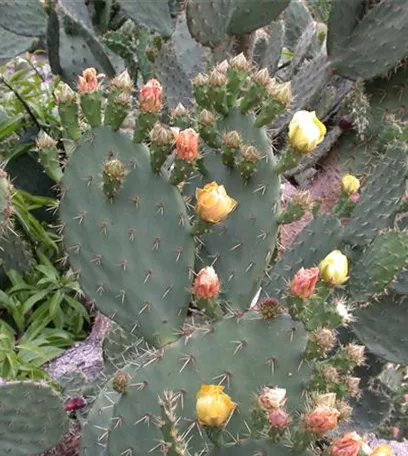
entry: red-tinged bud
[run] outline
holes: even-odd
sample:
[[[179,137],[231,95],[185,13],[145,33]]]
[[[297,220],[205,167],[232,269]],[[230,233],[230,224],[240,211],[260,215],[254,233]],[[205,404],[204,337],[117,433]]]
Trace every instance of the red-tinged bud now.
[[[357,456],[363,443],[362,438],[355,432],[350,432],[345,434],[341,437],[333,441],[332,445],[330,449],[330,456]]]
[[[265,298],[256,304],[256,310],[259,312],[263,319],[270,320],[275,318],[275,317],[283,312],[283,310],[278,299],[274,298]]]
[[[70,412],[83,408],[86,406],[86,402],[84,398],[82,397],[74,397],[70,399],[64,404],[64,407],[65,411]]]
[[[352,202],[356,204],[360,200],[360,196],[361,197],[359,193],[354,193],[350,195],[348,199]]]
[[[151,79],[140,89],[139,94],[139,106],[141,111],[145,113],[156,113],[160,112],[162,108],[162,104],[163,90],[160,82],[155,79]]]
[[[194,130],[190,128],[180,132],[177,137],[176,144],[176,158],[186,161],[190,163],[194,162],[199,156],[199,134],[194,131]]]
[[[403,401],[404,399],[405,404],[408,404],[408,394],[404,394],[403,397]]]
[[[220,281],[213,267],[209,266],[201,269],[197,275],[194,281],[193,286],[193,294],[199,299],[211,299],[217,297],[220,291]]]
[[[83,93],[91,93],[100,90],[101,86],[99,79],[105,76],[104,74],[97,74],[95,68],[88,68],[83,71],[81,76],[78,77],[78,92]]]
[[[287,427],[290,421],[290,417],[288,413],[285,411],[281,409],[275,409],[277,410],[273,410],[269,411],[268,416],[268,421],[271,427],[277,429],[283,429]]]
[[[327,432],[336,428],[338,424],[338,418],[340,414],[338,410],[334,408],[323,405],[318,405],[315,409],[308,413],[304,417],[304,423],[306,431],[318,435],[323,435]]]
[[[290,290],[292,295],[297,297],[306,299],[311,297],[314,291],[317,282],[319,277],[319,269],[316,267],[305,269],[302,267],[295,275],[293,279],[290,284]]]

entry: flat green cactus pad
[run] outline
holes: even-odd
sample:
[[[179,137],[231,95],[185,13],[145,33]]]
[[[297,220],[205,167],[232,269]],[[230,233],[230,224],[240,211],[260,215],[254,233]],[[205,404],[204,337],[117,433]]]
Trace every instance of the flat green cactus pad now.
[[[68,417],[62,405],[61,399],[49,386],[27,382],[8,382],[0,386],[0,442],[1,454],[5,456],[27,456],[34,453],[40,453],[57,444],[68,430]]]
[[[141,145],[135,145],[126,135],[112,131],[108,126],[93,130],[83,139],[68,163],[63,181],[63,197],[61,203],[61,218],[65,225],[64,240],[72,267],[78,272],[80,284],[86,295],[96,303],[99,309],[129,331],[137,330],[150,343],[162,345],[176,339],[178,331],[183,323],[190,298],[190,271],[194,263],[194,246],[192,237],[188,232],[189,225],[184,203],[177,189],[165,180],[151,172],[147,149]],[[102,174],[103,162],[111,155],[121,160],[127,171],[124,184],[112,201],[102,192]]]

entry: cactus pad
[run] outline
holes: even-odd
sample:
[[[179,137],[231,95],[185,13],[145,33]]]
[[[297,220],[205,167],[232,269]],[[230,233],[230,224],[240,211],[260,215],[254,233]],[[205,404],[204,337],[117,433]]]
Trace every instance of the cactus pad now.
[[[0,386],[0,447],[3,455],[18,456],[26,456],[33,453],[40,453],[57,444],[68,429],[68,417],[57,394],[49,386],[27,382],[9,382]]]
[[[355,313],[356,321],[353,325],[353,330],[358,337],[368,348],[372,352],[378,356],[390,362],[398,364],[408,364],[408,337],[406,329],[406,323],[408,315],[408,300],[406,296],[399,296],[390,294],[371,301],[370,305],[361,309]]]
[[[367,249],[359,260],[353,267],[349,284],[349,288],[353,300],[358,301],[363,301],[367,300],[372,296],[382,292],[387,285],[400,273],[408,257],[408,232],[389,231],[378,235],[372,245]]]
[[[238,109],[233,109],[218,125],[219,132],[238,131],[244,144],[253,144],[263,157],[257,165],[257,171],[248,182],[244,181],[237,170],[221,165],[221,156],[210,149],[204,156],[204,162],[208,174],[202,179],[197,178],[187,185],[189,193],[194,193],[194,189],[213,181],[224,185],[228,194],[238,202],[238,206],[225,221],[215,226],[211,234],[201,237],[208,256],[206,265],[214,263],[214,267],[222,280],[222,289],[232,307],[236,308],[247,309],[258,288],[275,247],[275,239],[278,226],[277,219],[279,208],[279,178],[273,169],[274,160],[265,129],[255,128],[253,115],[242,115]]]
[[[386,156],[378,165],[373,173],[370,177],[363,191],[359,202],[351,214],[351,218],[345,229],[344,240],[350,244],[365,245],[374,239],[378,231],[388,227],[392,222],[401,200],[405,192],[407,165],[407,147],[403,143],[395,142],[390,147]]]
[[[128,137],[107,127],[102,127],[93,130],[83,139],[68,163],[63,181],[63,198],[61,204],[61,217],[65,227],[65,246],[70,256],[70,264],[78,272],[82,290],[97,304],[99,309],[129,331],[137,330],[150,343],[164,344],[177,338],[176,333],[184,320],[190,296],[190,279],[189,270],[194,265],[194,247],[192,238],[188,233],[189,224],[184,204],[178,190],[159,176],[151,174],[149,158],[145,146],[134,145]],[[103,162],[111,155],[125,163],[127,173],[123,186],[113,200],[106,198],[101,187]]]
[[[362,20],[358,20],[358,7],[352,8],[347,7],[345,3],[340,0],[338,4],[343,3],[344,10],[348,10],[346,14],[347,20],[344,21],[344,16],[337,22],[342,23],[341,30],[344,34],[348,34],[349,38],[333,47],[329,45],[329,53],[333,61],[333,68],[342,76],[355,79],[359,77],[366,79],[370,79],[391,70],[408,53],[404,41],[408,33],[408,4],[399,0],[390,0],[378,3],[365,16]],[[349,16],[351,12],[355,12],[355,18]],[[353,20],[357,25],[353,29]],[[329,39],[329,43],[333,43],[334,39]],[[333,8],[333,15],[338,9]],[[336,22],[331,18],[330,23]]]
[[[292,321],[289,316],[281,316],[272,321],[260,320],[252,313],[229,317],[211,327],[203,327],[189,334],[163,352],[156,352],[144,367],[130,366],[124,370],[131,376],[127,392],[117,401],[111,402],[112,406],[99,408],[99,414],[113,413],[109,428],[100,444],[107,445],[109,454],[131,454],[135,456],[150,454],[155,456],[160,454],[160,448],[150,451],[163,436],[156,426],[155,416],[160,414],[158,399],[164,389],[182,393],[183,398],[180,410],[180,432],[184,431],[193,424],[189,437],[191,450],[199,452],[204,442],[195,423],[195,396],[202,383],[224,384],[225,390],[239,406],[227,425],[231,436],[245,438],[251,427],[251,410],[255,404],[253,395],[264,385],[273,386],[277,385],[286,388],[288,399],[288,411],[295,413],[303,408],[302,395],[310,374],[309,367],[301,362],[307,339],[303,324]],[[101,392],[108,403],[112,393],[109,388]],[[119,419],[120,425],[112,426]],[[91,420],[87,426],[94,426]],[[216,351],[217,361],[213,358]]]

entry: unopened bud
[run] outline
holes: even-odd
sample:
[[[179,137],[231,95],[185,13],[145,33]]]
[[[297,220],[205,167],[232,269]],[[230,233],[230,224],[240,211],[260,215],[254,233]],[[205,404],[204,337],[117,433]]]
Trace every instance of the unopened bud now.
[[[283,84],[277,84],[272,90],[272,98],[278,102],[286,107],[291,103],[293,99],[291,82],[290,81]]]
[[[125,167],[121,161],[117,159],[111,159],[104,162],[103,173],[103,191],[107,197],[112,198],[116,196],[119,190],[123,184],[126,173]]]
[[[110,85],[112,89],[118,89],[126,93],[131,93],[133,89],[134,86],[129,74],[127,70],[126,70],[111,80]]]
[[[83,71],[81,76],[78,77],[78,92],[83,93],[92,93],[101,89],[101,85],[99,79],[104,77],[104,74],[97,74],[96,69],[94,68],[88,68]]]
[[[322,353],[325,354],[335,347],[336,339],[336,332],[328,328],[320,328],[315,330],[311,337],[319,349],[321,349]]]
[[[314,403],[317,405],[324,405],[328,407],[335,407],[336,403],[336,394],[334,393],[325,393],[327,394],[323,394],[317,395],[314,399]]]
[[[251,163],[257,163],[261,158],[261,156],[255,147],[251,145],[247,145],[242,147],[242,155],[244,160]]]
[[[198,158],[199,152],[199,134],[194,131],[195,130],[190,128],[180,132],[176,140],[176,158],[186,161],[190,163],[194,162]]]
[[[58,103],[73,104],[77,102],[77,96],[75,92],[66,84],[64,83],[60,89],[55,94],[56,99]]]
[[[131,99],[131,95],[129,92],[125,92],[125,91],[123,92],[118,94],[114,99],[115,103],[120,104],[118,105],[128,106],[130,103]]]
[[[349,421],[352,416],[353,412],[353,408],[349,405],[347,401],[343,400],[340,400],[336,402],[336,408],[339,412],[340,413],[339,417],[339,421],[345,422]]]
[[[199,115],[199,123],[201,123],[203,125],[209,126],[215,124],[216,120],[214,114],[209,111],[205,109],[201,111]]]
[[[253,75],[252,78],[253,82],[254,82],[258,85],[266,88],[268,87],[270,82],[270,78],[269,73],[267,68],[263,68],[265,69],[260,70]]]
[[[215,68],[210,74],[208,80],[208,84],[211,86],[222,86],[226,84],[228,80],[226,74],[218,71]]]
[[[303,268],[303,267],[299,269],[290,283],[290,291],[293,296],[300,298],[307,299],[311,297],[314,292],[316,284],[319,278],[319,268],[314,267],[307,269]]]
[[[113,389],[119,393],[123,394],[126,393],[129,382],[129,375],[123,372],[120,371],[116,373],[116,374],[112,380],[112,385]]]
[[[242,53],[230,60],[230,67],[235,70],[238,71],[244,71],[249,72],[251,68],[251,67],[248,61],[243,53]]]
[[[184,117],[188,116],[188,110],[180,103],[179,102],[175,109],[171,111],[170,116],[173,118],[177,118]]]
[[[38,136],[36,141],[36,145],[38,149],[51,148],[56,147],[57,143],[57,142],[46,133],[43,131],[41,131]]]
[[[340,375],[338,371],[335,367],[328,365],[323,368],[321,372],[323,378],[327,383],[331,383],[336,384],[338,383],[340,379]]]
[[[365,347],[361,345],[354,344],[350,344],[346,346],[346,352],[349,359],[352,362],[357,366],[361,366],[364,364],[365,358]]]
[[[341,184],[343,192],[347,195],[351,195],[357,193],[360,187],[360,183],[359,179],[354,176],[350,174],[349,174],[342,176]]]
[[[274,298],[266,298],[258,302],[256,306],[256,310],[261,314],[262,319],[269,320],[274,319],[275,317],[283,312],[283,310],[278,299]]]
[[[193,294],[199,299],[211,299],[217,297],[220,292],[220,281],[213,267],[209,266],[201,269],[197,275],[194,281],[193,286]]]
[[[359,395],[360,391],[359,387],[360,381],[361,379],[357,377],[345,377],[345,382],[347,386],[347,390],[349,394],[351,397],[355,397]]]
[[[215,67],[215,70],[221,73],[226,74],[227,71],[229,67],[229,64],[227,60],[224,60]]]
[[[322,436],[327,432],[336,428],[338,424],[339,411],[337,409],[323,405],[318,405],[315,409],[308,413],[304,417],[304,423],[306,431],[310,432],[310,433]]]
[[[223,145],[224,145],[229,148],[239,148],[241,144],[241,139],[239,133],[236,131],[229,131],[223,135],[222,140]]]
[[[268,410],[278,409],[282,408],[285,404],[287,399],[286,394],[286,389],[282,388],[274,387],[276,388],[270,388],[265,386],[262,389],[258,397],[260,405],[265,409]]]
[[[363,443],[363,439],[355,432],[349,432],[338,438],[333,441],[329,451],[330,456],[358,456],[360,450]]]
[[[202,86],[208,84],[208,76],[201,73],[199,73],[196,77],[191,80],[192,87],[193,86]]]
[[[281,409],[275,409],[277,410],[272,410],[268,412],[268,421],[271,427],[271,428],[278,429],[285,429],[288,425],[290,422],[290,418],[289,414],[285,411]]]
[[[175,137],[172,131],[161,124],[160,123],[156,123],[153,128],[150,132],[149,135],[151,142],[157,144],[158,146],[162,146],[169,145],[175,142]]]

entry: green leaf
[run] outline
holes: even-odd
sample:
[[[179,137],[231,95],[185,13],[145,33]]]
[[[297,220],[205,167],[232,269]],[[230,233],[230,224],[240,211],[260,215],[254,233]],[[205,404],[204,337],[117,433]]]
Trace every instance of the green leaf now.
[[[28,300],[24,302],[24,313],[26,313],[36,304],[43,299],[50,293],[50,289],[46,289],[38,292],[31,296]]]
[[[64,293],[58,289],[49,300],[49,312],[51,319],[55,319],[60,310],[60,306],[64,298]]]

